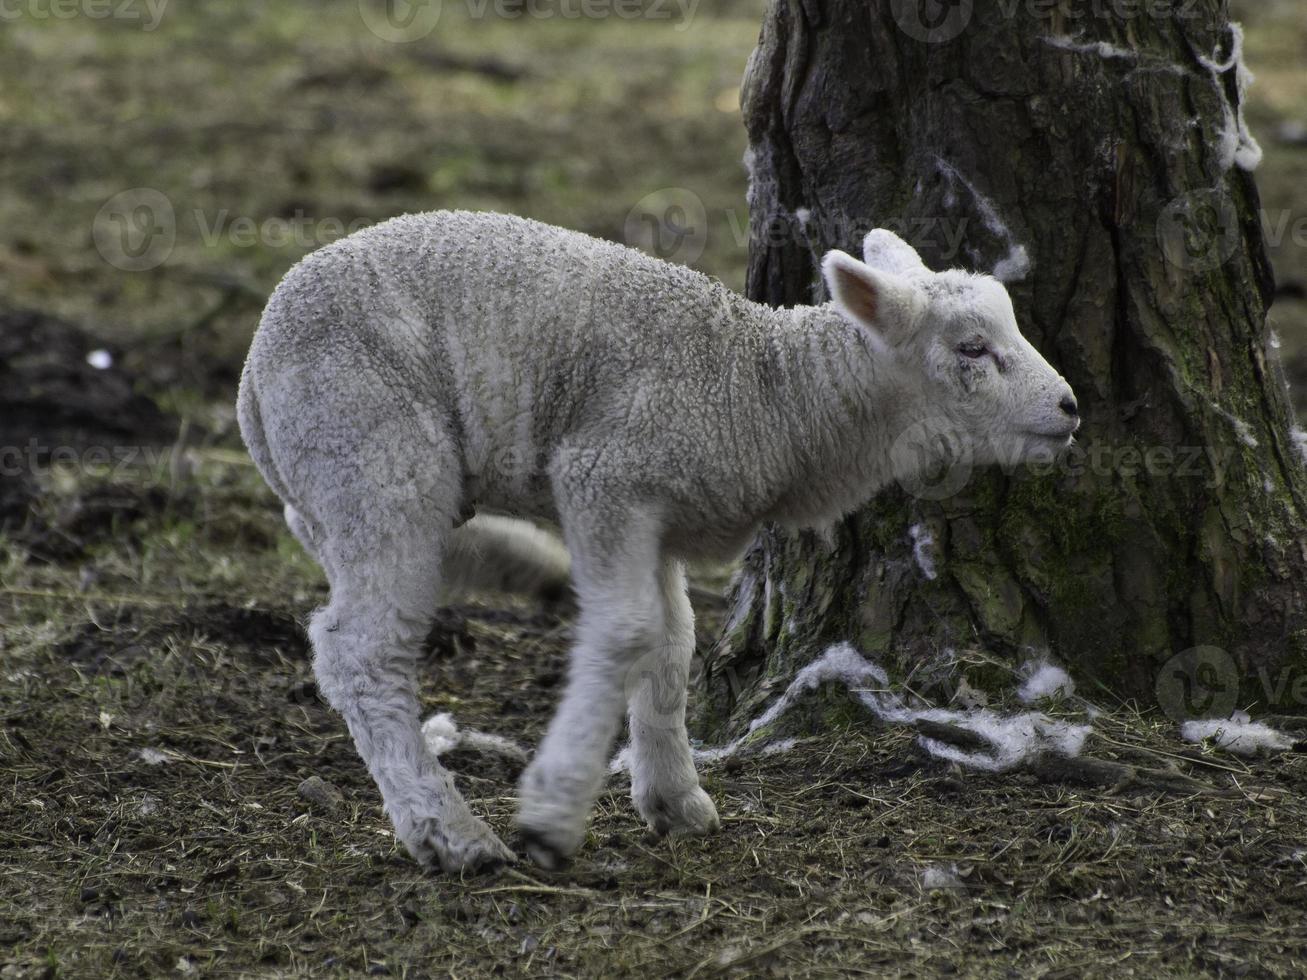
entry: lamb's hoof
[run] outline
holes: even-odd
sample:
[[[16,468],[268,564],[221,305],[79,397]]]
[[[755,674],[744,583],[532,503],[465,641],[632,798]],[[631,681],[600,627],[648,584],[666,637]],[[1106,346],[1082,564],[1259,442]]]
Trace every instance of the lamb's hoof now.
[[[720,820],[712,800],[701,787],[696,786],[678,796],[664,796],[656,792],[641,795],[635,801],[637,809],[652,830],[660,836],[671,835],[707,835],[720,830]]]
[[[524,827],[521,832],[524,850],[530,859],[537,865],[546,870],[555,871],[563,869],[570,863],[571,855],[563,851],[560,846],[549,840],[546,833]]]
[[[524,849],[532,861],[543,868],[553,871],[564,867],[581,846],[586,832],[586,810],[576,808],[576,799],[580,792],[573,788],[560,791],[545,780],[538,767],[540,756],[537,752],[536,762],[522,776],[517,821]],[[554,791],[547,793],[545,786]]]
[[[417,833],[406,842],[409,851],[422,864],[453,874],[469,874],[492,873],[516,861],[515,855],[482,820],[473,819],[455,828],[442,827],[435,819],[420,820],[416,828]]]

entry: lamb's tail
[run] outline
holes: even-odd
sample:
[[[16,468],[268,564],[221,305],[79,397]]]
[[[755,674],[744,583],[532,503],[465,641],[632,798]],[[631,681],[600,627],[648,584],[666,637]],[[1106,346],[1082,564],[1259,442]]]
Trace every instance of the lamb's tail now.
[[[561,541],[554,535],[526,521],[494,515],[482,514],[474,517],[453,532],[445,562],[442,586],[447,591],[489,590],[535,595],[548,599],[561,599],[568,593],[570,578],[570,558]]]

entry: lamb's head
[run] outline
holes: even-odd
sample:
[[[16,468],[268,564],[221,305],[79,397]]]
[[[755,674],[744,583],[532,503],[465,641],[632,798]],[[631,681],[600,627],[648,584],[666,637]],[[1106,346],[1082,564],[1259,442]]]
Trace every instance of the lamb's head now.
[[[879,356],[889,362],[912,408],[900,422],[904,426],[929,421],[938,432],[961,441],[970,460],[977,463],[1013,463],[1050,457],[1068,447],[1079,424],[1077,403],[1070,386],[1021,334],[1007,289],[995,278],[954,269],[936,274],[925,267],[914,248],[886,230],[874,230],[864,240],[864,262],[837,250],[826,254],[822,270],[837,311],[862,330]]]

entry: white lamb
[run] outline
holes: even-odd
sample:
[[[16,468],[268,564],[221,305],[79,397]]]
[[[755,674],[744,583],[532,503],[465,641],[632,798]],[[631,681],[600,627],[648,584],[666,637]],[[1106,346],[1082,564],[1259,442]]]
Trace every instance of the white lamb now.
[[[751,302],[698,273],[604,241],[508,215],[444,212],[401,217],[350,236],[310,255],[289,273],[269,301],[245,367],[238,404],[241,430],[259,470],[286,505],[291,527],[326,570],[332,597],[310,622],[315,673],[324,696],[344,717],[401,840],[416,858],[454,872],[511,862],[513,854],[470,810],[421,738],[414,672],[418,651],[445,581],[477,581],[468,560],[503,543],[504,526],[467,519],[478,509],[558,521],[570,557],[580,616],[565,694],[521,783],[518,822],[527,852],[542,865],[555,867],[578,850],[626,711],[630,717],[633,803],[657,832],[710,832],[720,825],[714,806],[699,784],[683,719],[694,633],[682,562],[688,556],[736,556],[764,521],[795,527],[825,526],[910,469],[931,466],[934,441],[921,439],[917,454],[898,452],[924,418],[962,442],[975,462],[1012,462],[1065,449],[1079,423],[1071,388],[1019,333],[1008,294],[994,278],[957,271],[931,273],[906,243],[879,229],[864,241],[865,264],[838,250],[824,256],[823,272],[833,303],[780,310]]]

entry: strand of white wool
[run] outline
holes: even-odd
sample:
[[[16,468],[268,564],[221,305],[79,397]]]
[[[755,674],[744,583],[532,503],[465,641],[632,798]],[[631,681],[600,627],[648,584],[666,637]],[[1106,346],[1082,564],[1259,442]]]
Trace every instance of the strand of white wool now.
[[[914,524],[909,528],[914,560],[926,579],[933,580],[938,576],[932,552],[934,540],[930,530],[922,524]]]
[[[1211,74],[1218,93],[1222,100],[1224,120],[1219,147],[1222,170],[1228,170],[1234,164],[1247,171],[1253,171],[1261,161],[1263,152],[1247,125],[1244,113],[1247,89],[1254,80],[1254,75],[1246,66],[1243,55],[1244,34],[1240,24],[1232,22],[1230,26],[1230,54],[1223,61],[1197,54],[1196,58]],[[1226,95],[1221,76],[1233,68],[1235,72],[1237,105],[1232,107]]]
[[[737,754],[756,731],[777,721],[804,694],[829,681],[841,682],[883,723],[911,725],[924,721],[950,725],[977,735],[991,746],[990,752],[966,751],[936,739],[920,735],[919,743],[929,754],[979,771],[1002,772],[1049,754],[1071,757],[1080,755],[1091,727],[1052,719],[1035,710],[1006,716],[987,709],[958,710],[907,707],[899,697],[883,689],[889,684],[887,674],[845,642],[829,647],[823,655],[801,669],[783,693],[769,708],[751,722],[745,734],[723,746],[693,749],[696,764],[718,762]],[[1245,757],[1286,750],[1294,745],[1292,738],[1264,724],[1251,722],[1246,712],[1235,712],[1230,719],[1204,719],[1182,723],[1180,737],[1191,744],[1211,739],[1217,747]],[[530,753],[511,740],[491,733],[459,728],[449,712],[440,712],[426,719],[421,728],[428,750],[438,757],[461,747],[526,763]],[[1016,695],[1023,705],[1054,697],[1072,698],[1076,686],[1065,670],[1043,659],[1032,664]],[[630,747],[624,747],[609,764],[610,774],[631,770]],[[781,754],[795,748],[797,739],[787,738],[767,744],[759,750],[765,755]],[[140,754],[148,762],[167,761],[161,752],[151,757],[146,749]]]
[[[1045,661],[1040,661],[1034,665],[1033,670],[1018,690],[1017,697],[1024,704],[1029,704],[1042,699],[1055,697],[1070,698],[1074,693],[1075,687],[1074,682],[1064,669]]]
[[[1234,712],[1230,719],[1206,719],[1184,722],[1181,726],[1181,738],[1187,742],[1198,743],[1210,739],[1220,748],[1238,755],[1250,757],[1265,753],[1284,751],[1294,746],[1293,740],[1285,734],[1262,723],[1251,722],[1246,712]]]
[[[951,164],[940,157],[936,157],[936,166],[949,180],[961,184],[971,194],[984,225],[993,234],[1008,244],[1008,253],[994,265],[992,275],[1003,283],[1023,281],[1030,271],[1031,263],[1027,249],[1015,237],[1000,217],[994,204]]]
[[[1307,432],[1295,425],[1290,428],[1290,435],[1292,443],[1303,465],[1307,466]]]
[[[1250,448],[1256,448],[1259,444],[1249,424],[1231,412],[1221,407],[1219,403],[1213,401],[1210,406],[1229,423],[1242,443]]]
[[[1077,53],[1096,54],[1104,59],[1138,60],[1138,52],[1131,49],[1116,46],[1104,41],[1092,42],[1081,42],[1072,37],[1064,35],[1053,35],[1040,38],[1045,43],[1056,48]]]
[[[440,712],[428,718],[421,726],[421,731],[428,749],[434,756],[439,757],[458,747],[462,747],[488,754],[500,755],[523,763],[528,760],[528,752],[511,740],[495,734],[459,728],[449,712]]]
[[[745,734],[722,746],[692,749],[696,763],[708,763],[720,761],[735,755],[758,729],[771,724],[783,715],[802,694],[832,680],[840,681],[852,689],[871,683],[886,685],[889,679],[880,668],[861,657],[845,643],[827,650],[825,654],[802,668],[779,698],[760,715],[751,721]],[[609,765],[610,774],[630,770],[630,749],[628,745],[616,755]],[[843,654],[844,648],[851,654],[851,658]]]
[[[898,696],[885,690],[889,682],[885,672],[846,643],[833,645],[799,672],[779,698],[750,724],[745,734],[723,746],[694,749],[694,759],[699,763],[722,761],[740,751],[753,733],[775,722],[804,694],[831,680],[844,684],[871,713],[884,723],[912,726],[923,721],[949,725],[973,733],[990,746],[990,750],[962,750],[953,745],[921,735],[918,742],[929,754],[979,771],[1002,772],[1046,755],[1075,756],[1081,752],[1091,727],[1052,719],[1035,710],[1006,716],[985,708],[961,711],[938,708],[909,708]],[[622,749],[610,764],[610,772],[629,770],[630,759],[629,748]]]
[[[1291,446],[1300,464],[1307,467],[1307,433],[1297,423],[1296,418],[1291,409],[1289,423],[1289,433]],[[1268,334],[1268,344],[1276,352],[1281,368],[1278,372],[1286,397],[1289,393],[1289,382],[1282,369],[1283,355],[1279,353],[1282,348],[1282,341],[1279,334],[1272,328]],[[1272,492],[1273,484],[1269,476],[1264,479],[1264,488],[1268,494]]]

